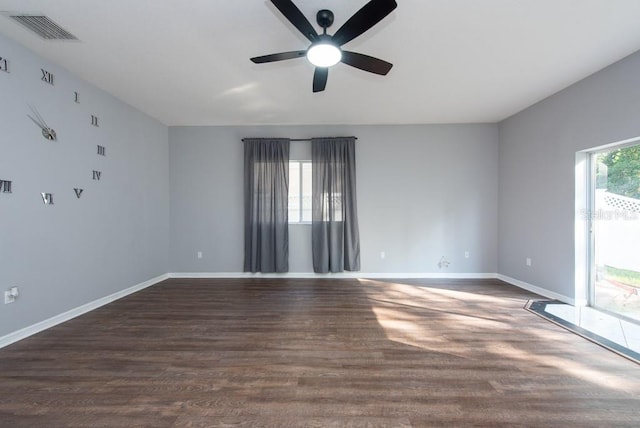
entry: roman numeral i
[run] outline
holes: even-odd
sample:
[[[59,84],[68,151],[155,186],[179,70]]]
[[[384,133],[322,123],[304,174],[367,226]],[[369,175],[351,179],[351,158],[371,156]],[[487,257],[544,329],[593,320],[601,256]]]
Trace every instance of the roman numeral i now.
[[[0,57],[0,71],[9,72],[8,60],[5,58]]]

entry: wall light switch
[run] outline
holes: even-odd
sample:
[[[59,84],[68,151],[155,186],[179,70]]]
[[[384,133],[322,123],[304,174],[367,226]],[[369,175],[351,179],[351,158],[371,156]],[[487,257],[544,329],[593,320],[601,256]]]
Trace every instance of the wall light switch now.
[[[526,266],[530,266],[528,267],[532,266],[532,262],[531,258],[526,258]]]
[[[198,259],[202,259],[203,255],[204,254],[200,251],[197,252],[197,257]]]
[[[386,255],[384,251],[383,251],[381,252],[380,253],[380,257],[381,259],[385,259]]]
[[[470,253],[469,251],[465,251],[464,256],[464,257],[468,259],[469,257],[470,259]]]

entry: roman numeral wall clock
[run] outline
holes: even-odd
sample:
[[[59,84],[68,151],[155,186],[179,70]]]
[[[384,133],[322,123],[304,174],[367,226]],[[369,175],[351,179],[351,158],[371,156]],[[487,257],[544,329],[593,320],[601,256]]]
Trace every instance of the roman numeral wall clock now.
[[[19,87],[22,82],[10,82],[16,79],[27,80],[26,84],[30,86],[47,97],[47,104],[38,105],[41,109],[27,102],[28,109],[26,113],[29,122],[36,126],[45,140],[52,142],[59,142],[54,150],[63,150],[67,152],[67,161],[59,167],[63,168],[70,167],[69,163],[78,158],[77,148],[83,151],[80,158],[91,164],[92,156],[96,156],[101,159],[106,158],[107,145],[101,142],[97,144],[91,141],[90,134],[85,134],[82,141],[77,137],[72,137],[71,133],[61,140],[54,126],[59,127],[50,122],[47,110],[53,105],[60,108],[67,117],[69,112],[73,112],[77,119],[75,126],[81,127],[90,125],[99,133],[100,126],[98,114],[94,112],[87,112],[85,108],[80,109],[81,94],[77,90],[69,92],[64,95],[60,94],[54,73],[43,67],[34,69],[37,74],[37,80],[33,79],[33,74],[27,75],[21,73],[23,64],[18,64],[10,69],[11,63],[7,57],[0,54],[0,79],[11,79],[3,81],[10,83],[14,88]],[[90,170],[92,175],[86,174],[72,187],[73,193],[61,192],[56,192],[56,177],[51,177],[51,182],[53,186],[48,189],[34,189],[44,204],[50,206],[54,206],[54,195],[64,195],[56,198],[56,202],[61,203],[68,201],[69,196],[75,200],[84,199],[86,184],[92,182],[98,185],[104,180],[102,163],[100,167],[92,166],[86,167],[87,174]],[[6,179],[6,174],[0,181],[0,198],[16,191],[13,179]],[[65,125],[70,127],[74,126],[73,118],[65,120]],[[65,102],[78,107],[64,108]],[[27,139],[19,144],[29,144],[33,139]],[[83,99],[83,104],[91,105],[91,103]],[[38,85],[38,80],[48,85]],[[55,92],[50,92],[47,87]],[[52,104],[49,97],[53,98]]]

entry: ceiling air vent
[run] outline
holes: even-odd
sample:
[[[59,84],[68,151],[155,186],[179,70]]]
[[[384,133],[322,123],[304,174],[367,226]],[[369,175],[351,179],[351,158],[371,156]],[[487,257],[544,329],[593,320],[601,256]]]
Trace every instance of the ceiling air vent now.
[[[66,30],[46,16],[42,15],[28,14],[8,14],[9,17],[46,40],[79,40],[75,36]]]

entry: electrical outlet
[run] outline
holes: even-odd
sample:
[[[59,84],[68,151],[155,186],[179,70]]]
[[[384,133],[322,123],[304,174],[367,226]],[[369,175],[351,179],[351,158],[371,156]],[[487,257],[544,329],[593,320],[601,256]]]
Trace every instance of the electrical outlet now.
[[[200,251],[197,252],[197,257],[198,259],[202,259],[203,255],[204,254]]]

